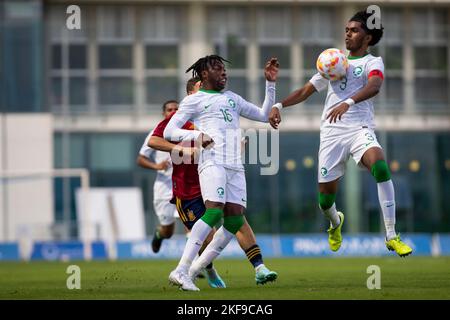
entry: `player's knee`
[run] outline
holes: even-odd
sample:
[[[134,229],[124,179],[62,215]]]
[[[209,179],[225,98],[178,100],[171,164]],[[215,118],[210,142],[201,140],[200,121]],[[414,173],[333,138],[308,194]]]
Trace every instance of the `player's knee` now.
[[[207,208],[204,214],[201,218],[201,219],[211,227],[214,227],[221,219],[223,215],[223,210],[218,208],[209,208],[208,210]]]
[[[391,179],[390,171],[386,162],[387,161],[381,160],[379,160],[373,164],[371,168],[371,172],[377,182],[378,183],[387,181]]]
[[[326,210],[330,208],[331,208],[335,201],[336,195],[334,194],[326,194],[319,192],[319,206],[322,210]]]
[[[244,217],[241,215],[237,215],[239,216],[228,216],[224,217],[224,222],[223,227],[227,230],[233,234],[236,234],[240,228],[241,228],[244,223]]]

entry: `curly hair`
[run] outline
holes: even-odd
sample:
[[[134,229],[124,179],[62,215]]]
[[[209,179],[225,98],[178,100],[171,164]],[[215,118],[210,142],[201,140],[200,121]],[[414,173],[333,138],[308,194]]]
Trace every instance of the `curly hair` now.
[[[358,12],[348,21],[351,21],[360,22],[362,27],[366,33],[372,36],[372,38],[370,42],[369,41],[369,46],[373,46],[377,44],[380,40],[382,38],[383,34],[384,27],[383,27],[380,22],[380,28],[368,28],[367,23],[368,19],[373,15],[369,13],[368,13],[364,10]]]

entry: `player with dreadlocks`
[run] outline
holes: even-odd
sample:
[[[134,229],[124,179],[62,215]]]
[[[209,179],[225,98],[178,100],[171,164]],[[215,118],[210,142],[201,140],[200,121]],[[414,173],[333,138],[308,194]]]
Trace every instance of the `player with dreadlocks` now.
[[[267,122],[271,106],[275,101],[275,82],[277,77],[279,64],[276,58],[270,59],[265,66],[266,90],[262,109],[247,101],[240,96],[230,91],[223,91],[227,82],[227,77],[224,62],[229,62],[218,55],[209,55],[200,59],[189,68],[186,72],[192,71],[194,77],[198,76],[202,83],[199,92],[184,98],[177,113],[172,117],[164,131],[164,138],[171,141],[195,141],[202,147],[198,161],[198,170],[202,196],[205,203],[206,210],[203,216],[194,225],[177,268],[170,273],[169,281],[184,290],[199,291],[192,280],[195,276],[196,271],[218,256],[231,240],[244,223],[244,212],[246,205],[246,183],[244,169],[241,158],[241,135],[239,123],[239,116],[258,121]],[[207,236],[215,225],[220,221],[224,217],[223,225],[217,230],[212,241],[207,247],[194,265],[195,269],[189,270],[194,259]],[[193,121],[199,130],[186,130],[181,128],[188,120]],[[260,271],[271,275],[273,280],[277,277],[276,273],[269,271],[263,264]]]

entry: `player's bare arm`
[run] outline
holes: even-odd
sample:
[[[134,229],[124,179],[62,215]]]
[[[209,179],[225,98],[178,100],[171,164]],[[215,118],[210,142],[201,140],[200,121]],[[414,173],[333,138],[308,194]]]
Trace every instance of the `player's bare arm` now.
[[[159,163],[157,163],[153,162],[146,157],[142,155],[138,155],[137,159],[136,161],[139,166],[143,168],[155,170],[165,170],[169,167],[170,163],[170,161],[168,160],[163,161]]]
[[[177,152],[180,157],[186,156],[190,156],[193,160],[198,154],[198,148],[192,147],[185,147],[180,145],[174,144],[160,137],[156,136],[153,136],[149,138],[148,146],[154,149],[171,153],[173,152]]]
[[[314,86],[309,82],[301,88],[293,92],[281,102],[281,105],[272,107],[269,117],[269,121],[271,125],[274,129],[278,129],[278,126],[281,121],[280,109],[286,107],[290,106],[295,105],[304,101],[310,97],[316,90]]]
[[[353,96],[350,98],[356,103],[357,103],[371,98],[378,94],[379,91],[383,82],[383,77],[377,76],[370,77],[366,86],[364,87]],[[342,115],[348,111],[351,106],[346,102],[342,102],[336,107],[327,115],[327,120],[328,118],[330,123],[335,122],[338,120],[341,120]]]
[[[190,154],[191,156],[194,152],[194,148],[188,147],[184,147],[180,145],[174,144],[160,137],[156,136],[153,136],[149,139],[148,146],[154,149],[171,153],[172,152],[179,152],[180,156]]]
[[[155,136],[151,136],[148,142],[148,146],[156,150],[164,151],[166,152],[170,152],[175,148],[178,146],[160,137]]]

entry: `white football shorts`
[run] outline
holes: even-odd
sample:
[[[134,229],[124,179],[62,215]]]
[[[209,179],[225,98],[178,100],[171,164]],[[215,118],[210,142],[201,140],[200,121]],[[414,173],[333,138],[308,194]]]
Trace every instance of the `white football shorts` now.
[[[377,147],[382,149],[373,130],[365,127],[360,127],[353,129],[326,129],[329,131],[326,135],[321,133],[318,161],[318,183],[324,183],[333,181],[344,175],[346,164],[350,157],[360,166],[363,167],[361,160],[365,152],[370,148]]]
[[[229,169],[219,165],[210,165],[212,166],[205,167],[199,174],[200,183],[202,196],[204,201],[208,200],[213,202],[228,203],[226,202],[238,204],[246,208],[246,185],[245,172],[237,170]]]
[[[160,226],[165,226],[170,225],[175,222],[175,218],[179,217],[177,210],[175,205],[169,202],[171,200],[165,199],[154,199],[154,203],[153,201],[155,212],[160,222]]]

